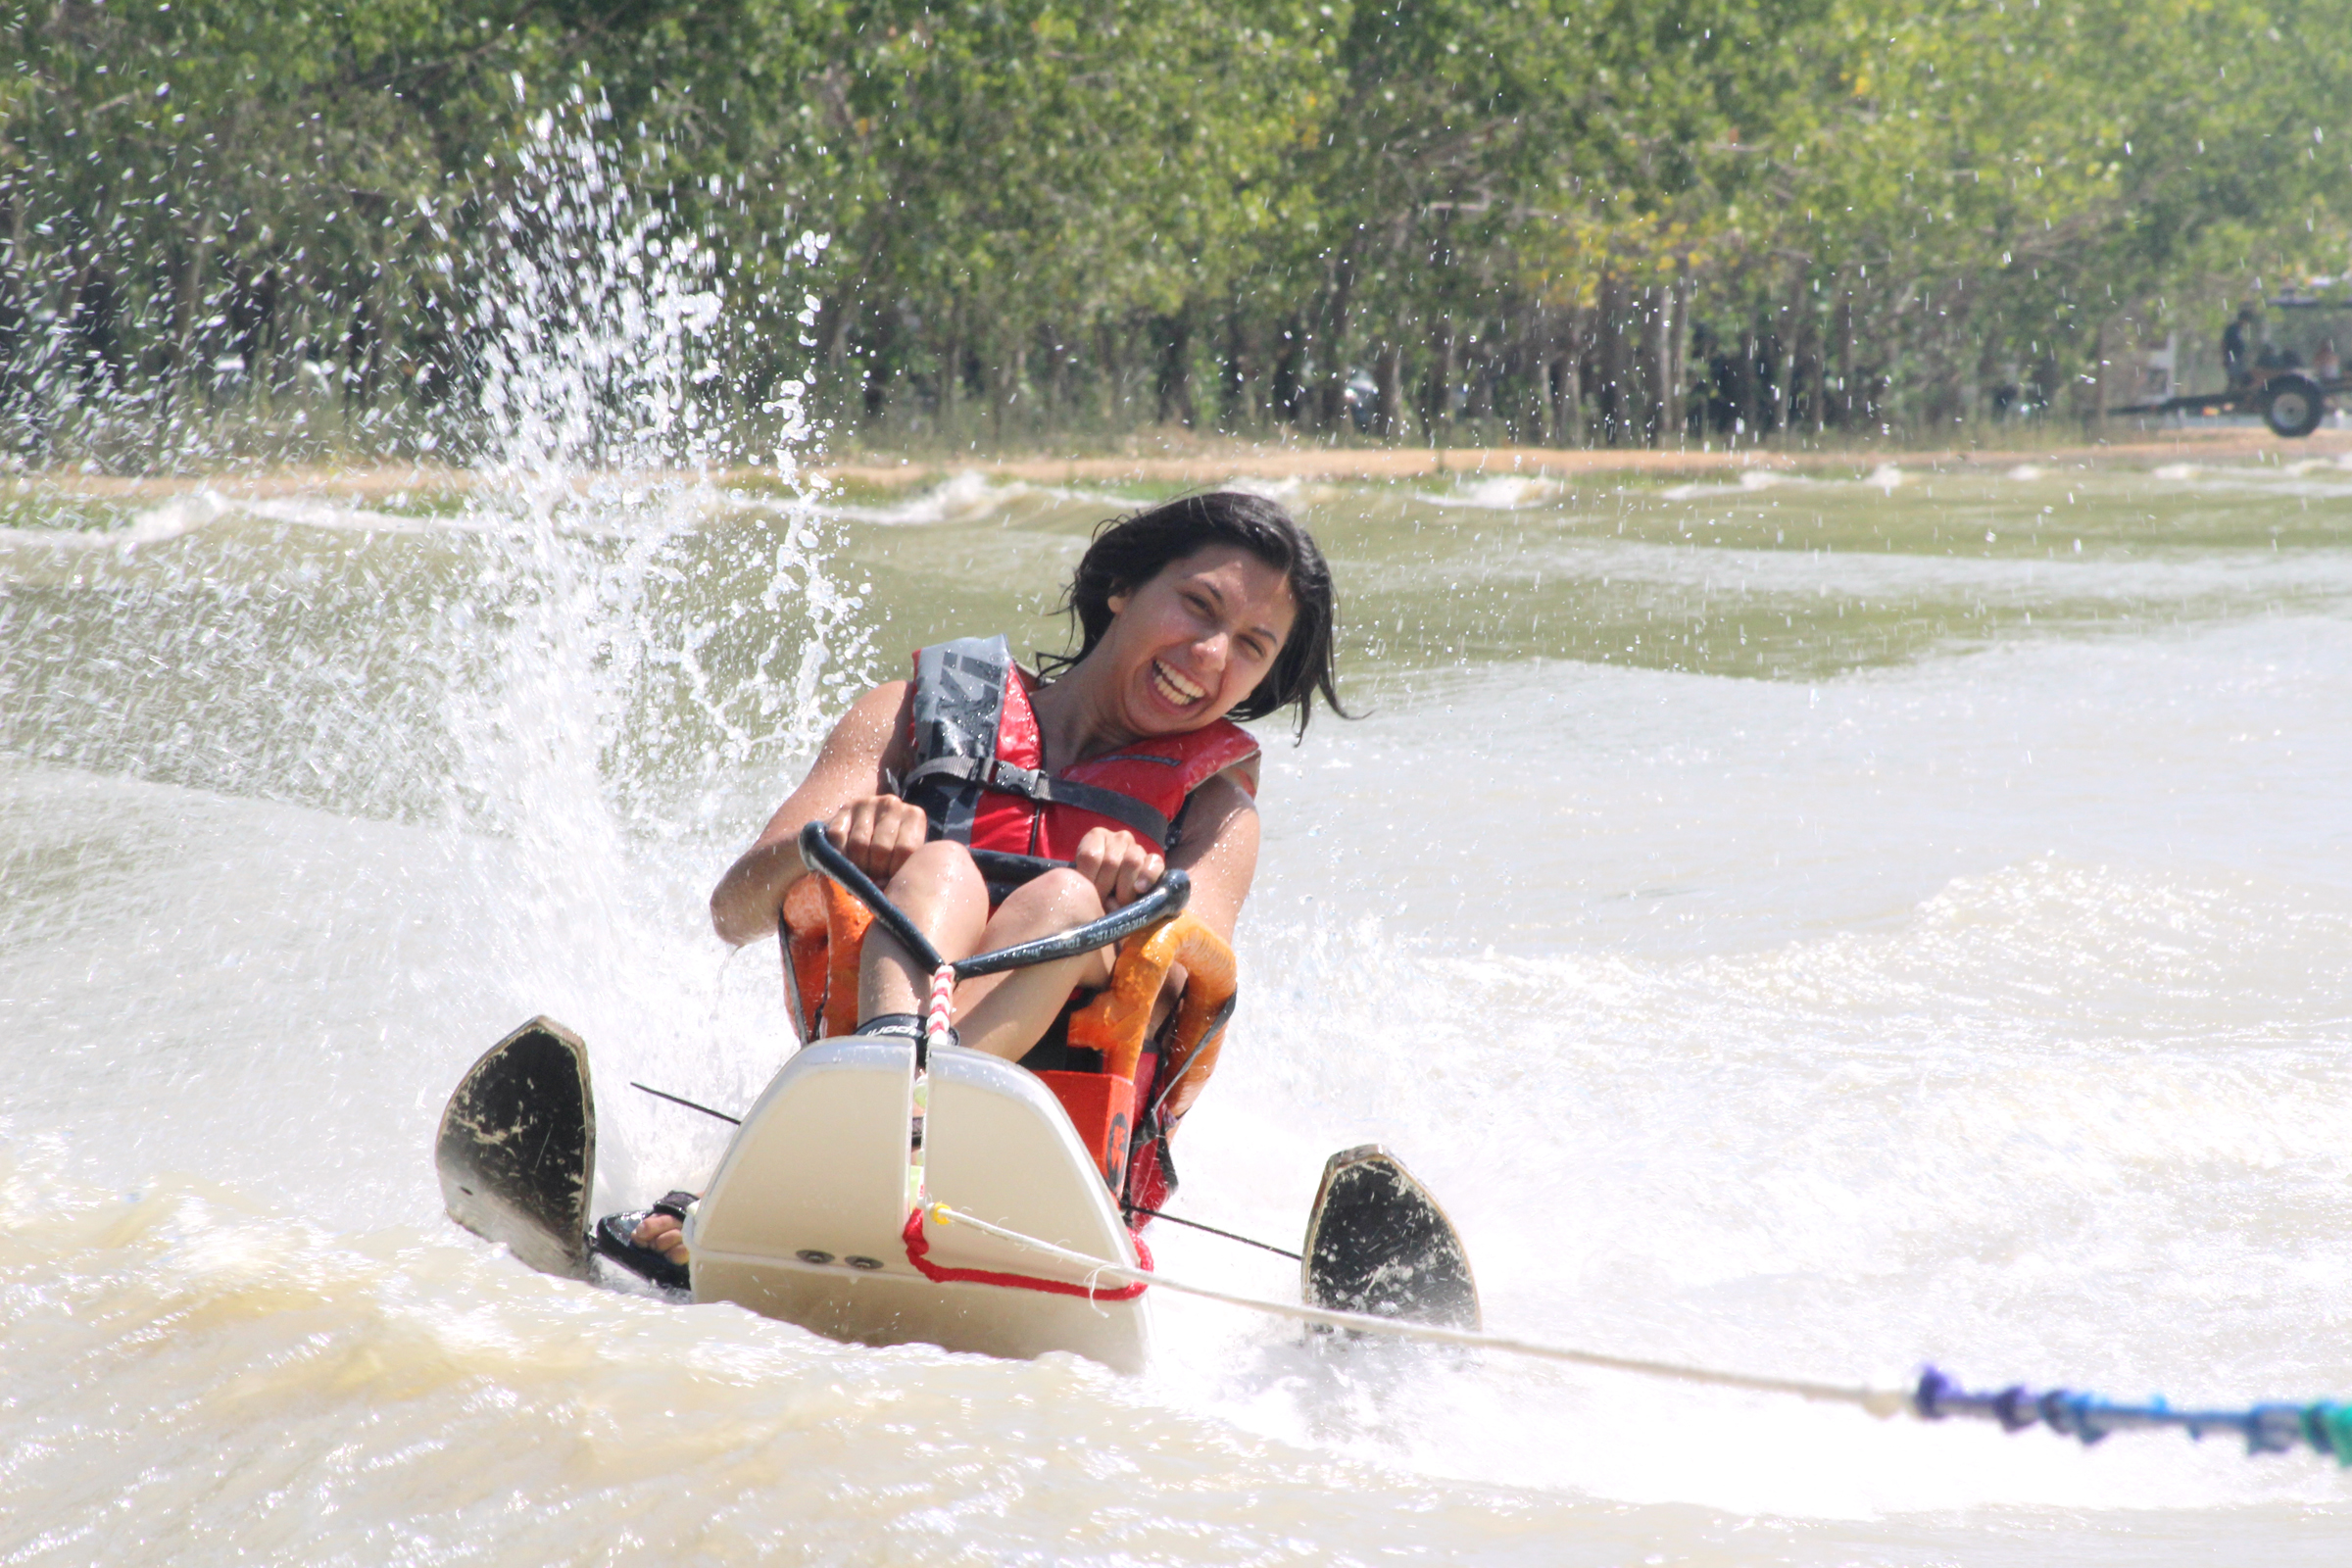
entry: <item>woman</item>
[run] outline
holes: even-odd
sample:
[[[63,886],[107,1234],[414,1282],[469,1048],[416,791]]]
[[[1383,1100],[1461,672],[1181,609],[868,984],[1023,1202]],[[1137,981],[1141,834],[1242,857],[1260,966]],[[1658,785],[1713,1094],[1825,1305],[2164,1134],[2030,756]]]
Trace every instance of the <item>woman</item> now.
[[[860,698],[831,731],[808,774],[711,894],[716,932],[738,946],[776,933],[787,892],[807,871],[796,839],[814,820],[951,960],[1071,928],[1141,897],[1173,865],[1192,876],[1191,910],[1229,942],[1256,867],[1258,747],[1233,721],[1294,709],[1302,734],[1317,695],[1334,708],[1334,597],[1328,568],[1311,537],[1272,501],[1228,491],[1179,500],[1111,524],[1089,547],[1064,599],[1083,635],[1078,653],[1035,676],[1012,665],[1001,639],[968,639],[918,653],[915,680],[886,683]],[[1016,1061],[1037,1046],[1075,992],[1099,989],[1110,979],[1112,954],[1102,951],[959,984],[952,1010],[960,1044]],[[930,974],[878,926],[863,944],[858,1033],[907,1035],[918,1029]],[[975,844],[1071,861],[1013,890],[996,906],[968,849]],[[633,1242],[683,1262],[683,1234],[675,1217],[655,1212],[636,1231]]]

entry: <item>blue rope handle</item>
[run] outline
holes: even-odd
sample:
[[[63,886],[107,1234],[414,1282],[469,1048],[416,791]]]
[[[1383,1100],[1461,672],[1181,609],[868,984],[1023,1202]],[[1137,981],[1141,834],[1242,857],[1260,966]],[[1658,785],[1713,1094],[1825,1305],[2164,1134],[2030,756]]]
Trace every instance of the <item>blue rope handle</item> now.
[[[2036,1392],[2020,1385],[1993,1392],[1972,1392],[1931,1365],[1924,1369],[1912,1399],[1916,1414],[1929,1421],[1965,1416],[1997,1421],[2005,1431],[2018,1432],[2039,1424],[2091,1446],[2115,1431],[2176,1427],[2200,1440],[2209,1431],[2233,1431],[2245,1437],[2249,1454],[2290,1451],[2302,1445],[2352,1468],[2352,1402],[2317,1401],[2307,1404],[2266,1403],[2239,1410],[2180,1410],[2156,1396],[2144,1404],[2127,1404],[2062,1389]]]

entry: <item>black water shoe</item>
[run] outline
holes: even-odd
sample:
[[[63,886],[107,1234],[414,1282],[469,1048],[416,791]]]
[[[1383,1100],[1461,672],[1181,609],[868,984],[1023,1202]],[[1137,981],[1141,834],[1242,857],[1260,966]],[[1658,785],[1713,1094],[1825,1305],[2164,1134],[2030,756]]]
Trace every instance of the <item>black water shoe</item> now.
[[[858,1024],[853,1032],[855,1037],[889,1039],[903,1039],[918,1043],[924,1035],[924,1017],[918,1013],[897,1012],[874,1015]],[[947,1033],[947,1044],[960,1045],[958,1032],[951,1025]]]
[[[684,1221],[686,1209],[700,1195],[673,1191],[647,1210],[604,1216],[588,1235],[593,1251],[653,1284],[671,1290],[691,1290],[690,1268],[657,1250],[637,1245],[632,1239],[643,1222],[656,1213]]]

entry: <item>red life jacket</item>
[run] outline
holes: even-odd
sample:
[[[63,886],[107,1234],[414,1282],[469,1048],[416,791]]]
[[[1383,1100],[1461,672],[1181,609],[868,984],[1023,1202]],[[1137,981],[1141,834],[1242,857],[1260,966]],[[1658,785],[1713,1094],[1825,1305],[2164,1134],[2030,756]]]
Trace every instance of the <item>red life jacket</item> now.
[[[1176,842],[1178,821],[1189,796],[1208,779],[1255,756],[1260,748],[1246,730],[1224,718],[1180,734],[1144,739],[1049,775],[1043,771],[1043,740],[1028,693],[1032,677],[1015,664],[1004,636],[961,639],[917,651],[909,737],[917,760],[900,786],[903,797],[925,808],[937,835],[978,848],[1068,860],[1089,828],[1127,830],[1153,851],[1165,854]]]

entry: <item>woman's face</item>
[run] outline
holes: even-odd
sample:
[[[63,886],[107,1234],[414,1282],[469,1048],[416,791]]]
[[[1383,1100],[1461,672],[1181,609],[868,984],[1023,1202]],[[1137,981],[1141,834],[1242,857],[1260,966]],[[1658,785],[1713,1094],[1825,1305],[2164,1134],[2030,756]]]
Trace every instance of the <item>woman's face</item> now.
[[[1298,612],[1284,572],[1239,547],[1216,544],[1171,563],[1138,589],[1106,599],[1114,617],[1099,646],[1127,728],[1139,736],[1179,733],[1201,727],[1233,710],[1266,677],[1290,633]]]

